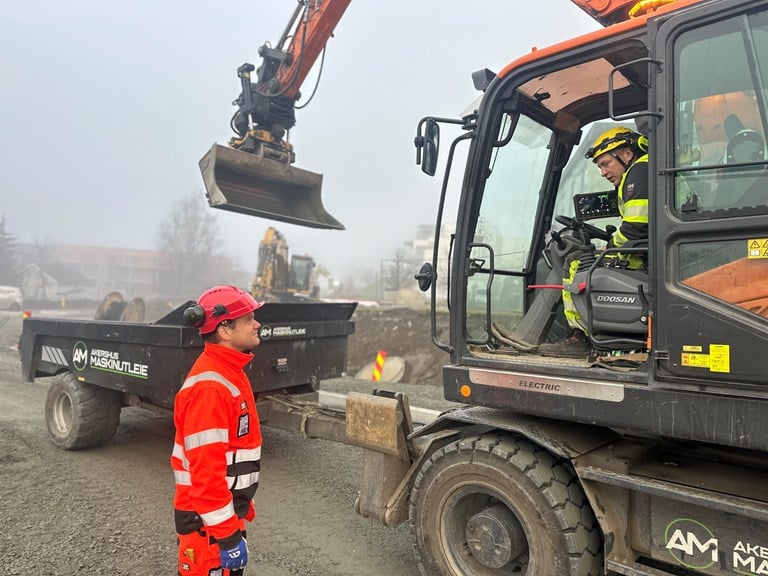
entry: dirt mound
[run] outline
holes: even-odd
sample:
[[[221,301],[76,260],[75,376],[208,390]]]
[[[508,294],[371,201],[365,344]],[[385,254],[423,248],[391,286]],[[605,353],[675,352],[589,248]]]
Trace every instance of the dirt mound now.
[[[352,317],[355,324],[355,332],[349,339],[348,362],[348,374],[354,375],[361,369],[376,359],[377,351],[384,350],[389,357],[396,356],[403,358],[405,362],[405,372],[401,380],[406,383],[437,386],[441,385],[441,367],[449,361],[449,356],[434,345],[431,338],[430,313],[427,309],[363,307],[359,306]],[[438,339],[444,342],[448,340],[448,320],[446,316],[438,315]]]

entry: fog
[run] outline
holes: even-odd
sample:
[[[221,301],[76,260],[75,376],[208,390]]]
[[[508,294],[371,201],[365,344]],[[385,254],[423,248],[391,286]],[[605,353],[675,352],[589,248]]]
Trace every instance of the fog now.
[[[235,69],[245,61],[259,65],[258,49],[266,40],[276,44],[296,4],[289,0],[163,1],[29,0],[5,4],[0,27],[0,67],[2,71],[0,151],[4,171],[1,212],[6,217],[6,230],[23,243],[58,243],[154,249],[159,225],[177,200],[191,194],[205,195],[197,162],[215,141],[224,145],[230,137],[229,121],[240,86]],[[469,75],[482,67],[497,71],[535,46],[542,47],[597,28],[597,24],[567,0],[510,1],[404,0],[377,2],[356,0],[352,2],[329,44],[317,93],[306,109],[299,110],[290,138],[296,149],[296,166],[325,174],[323,196],[326,209],[346,226],[346,231],[316,230],[215,210],[223,244],[220,249],[248,271],[255,267],[258,245],[267,226],[273,225],[284,233],[293,252],[309,254],[338,275],[376,265],[414,237],[418,224],[434,224],[441,179],[424,176],[416,165],[413,143],[417,121],[425,115],[458,116],[477,96]],[[317,65],[301,91],[308,96],[317,78]],[[443,130],[444,152],[454,134]]]

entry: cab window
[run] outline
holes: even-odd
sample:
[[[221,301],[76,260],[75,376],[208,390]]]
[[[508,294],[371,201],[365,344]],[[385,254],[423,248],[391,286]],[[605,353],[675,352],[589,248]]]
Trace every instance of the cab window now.
[[[700,229],[717,230],[717,240],[702,232],[696,232],[678,247],[678,272],[681,284],[687,288],[763,317],[768,317],[768,299],[763,288],[768,280],[768,233],[755,228],[746,218],[768,214],[768,173],[766,163],[765,137],[768,125],[766,114],[766,87],[762,82],[768,75],[768,16],[764,13],[734,17],[681,34],[674,45],[678,64],[674,82],[675,112],[675,184],[671,212],[681,221],[701,222]]]

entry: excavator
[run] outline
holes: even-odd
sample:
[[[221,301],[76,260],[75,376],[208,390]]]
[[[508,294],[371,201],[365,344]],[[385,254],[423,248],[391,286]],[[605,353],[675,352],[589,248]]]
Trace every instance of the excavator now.
[[[268,227],[259,246],[259,256],[257,270],[251,286],[251,294],[258,300],[267,300],[271,302],[289,302],[297,299],[308,300],[317,300],[320,296],[320,277],[325,277],[329,287],[333,287],[333,276],[323,267],[318,265],[310,255],[289,254],[289,248],[285,236],[273,227]]]
[[[432,342],[447,354],[443,375],[444,397],[461,405],[416,428],[404,394],[379,390],[374,395],[350,394],[346,401],[346,441],[364,448],[362,486],[355,511],[392,527],[408,521],[422,576],[609,576],[768,575],[768,326],[768,185],[768,0],[571,0],[601,25],[593,32],[513,58],[501,71],[480,70],[471,75],[480,100],[458,117],[425,116],[416,124],[416,160],[426,176],[436,176],[443,127],[458,132],[449,145],[436,216],[433,257],[416,276],[420,288],[431,293]],[[215,146],[201,163],[211,205],[318,227],[338,228],[323,210],[314,180],[290,165],[293,155],[280,134],[295,121],[290,111],[304,68],[318,52],[301,49],[327,40],[349,1],[305,2],[289,49],[265,53],[256,84],[249,83],[250,64],[240,68],[243,87],[233,124],[238,135],[228,147]],[[622,218],[621,200],[589,159],[597,138],[611,128],[625,128],[648,140],[648,238],[616,250],[608,242]],[[568,334],[562,297],[566,291],[583,319],[591,351],[578,358],[540,354],[541,347]],[[441,239],[449,178],[458,170],[458,158],[465,158],[455,229],[448,239]],[[444,278],[437,275],[441,242],[449,242],[450,264]],[[573,282],[566,282],[569,256],[582,254]],[[438,330],[437,311],[448,307],[450,331]],[[639,255],[645,264],[638,269],[623,265],[623,254]],[[510,34],[514,34],[514,6],[509,9]],[[312,26],[333,13],[326,28]]]

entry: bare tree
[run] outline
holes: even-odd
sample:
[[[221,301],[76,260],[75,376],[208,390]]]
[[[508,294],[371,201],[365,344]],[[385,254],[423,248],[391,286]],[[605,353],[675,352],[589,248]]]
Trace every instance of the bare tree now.
[[[176,201],[168,216],[163,220],[157,233],[157,245],[161,255],[160,285],[167,297],[194,299],[206,288],[212,285],[229,283],[233,281],[234,273],[231,259],[222,256],[218,251],[218,247],[221,243],[219,226],[214,215],[203,200],[203,194],[194,194]]]

